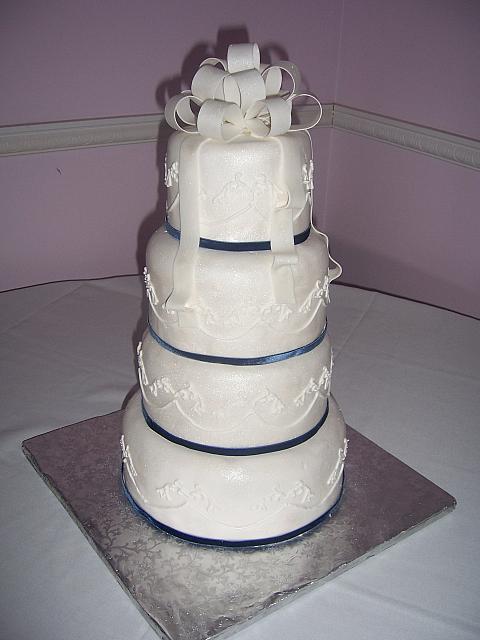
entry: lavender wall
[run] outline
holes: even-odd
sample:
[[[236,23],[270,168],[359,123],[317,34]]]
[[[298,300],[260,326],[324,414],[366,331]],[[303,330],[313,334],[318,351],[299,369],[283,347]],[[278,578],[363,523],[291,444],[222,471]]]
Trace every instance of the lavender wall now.
[[[337,0],[312,0],[272,2],[217,0],[201,2],[180,0],[169,2],[154,0],[42,0],[2,0],[0,11],[0,79],[2,90],[0,105],[0,125],[149,113],[158,112],[163,86],[156,90],[162,82],[176,76],[184,65],[184,74],[187,78],[202,59],[212,54],[220,31],[218,54],[225,54],[227,41],[249,38],[263,47],[273,45],[283,57],[287,55],[299,65],[311,87],[326,103],[333,100],[341,8]]]
[[[333,100],[341,8],[336,0],[310,0],[299,3],[283,2],[263,3],[253,0],[238,2],[211,0],[205,3],[114,0],[46,0],[40,3],[35,0],[4,0],[0,9],[0,125],[5,125],[160,112],[166,94],[179,92],[179,74],[188,80],[200,61],[211,54],[224,55],[228,41],[256,41],[273,56],[287,57],[298,63],[311,90],[328,102]],[[2,232],[0,236],[0,290],[60,279],[96,277],[141,271],[146,238],[161,218],[164,199],[157,163],[163,175],[163,146],[144,144],[0,158],[0,191],[2,195]],[[315,134],[318,150],[318,182],[325,185],[330,132],[324,129]]]
[[[84,278],[138,272],[141,260],[137,260],[137,245],[145,246],[145,239],[160,223],[160,216],[155,213],[158,176],[156,168],[155,145],[141,144],[10,157],[0,159],[1,190],[2,196],[1,274],[3,289],[62,279]]]
[[[344,265],[343,281],[427,302],[480,317],[480,255],[478,248],[480,233],[480,174],[476,171],[340,131],[333,131],[324,224],[331,237],[333,250]],[[478,80],[479,63],[480,3],[460,0],[402,0],[346,0],[343,18],[336,102],[342,104],[473,137],[480,137],[480,84]]]
[[[478,244],[480,237],[480,177],[478,172],[347,133],[334,130],[329,170],[326,226],[331,239],[332,251],[344,267],[343,281],[426,302],[480,317],[480,266]]]
[[[478,80],[480,67],[480,5],[477,0],[345,0],[341,31],[341,45],[335,102],[474,138],[480,138],[480,84]]]

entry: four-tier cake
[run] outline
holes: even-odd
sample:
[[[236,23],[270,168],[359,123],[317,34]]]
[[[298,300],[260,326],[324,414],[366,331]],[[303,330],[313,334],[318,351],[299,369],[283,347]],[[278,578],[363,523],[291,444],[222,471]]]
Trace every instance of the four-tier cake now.
[[[338,264],[330,260],[327,237],[312,227],[312,145],[308,131],[321,117],[321,105],[311,95],[316,109],[307,109],[307,122],[292,124],[292,106],[298,95],[298,69],[288,61],[269,66],[261,64],[257,45],[230,45],[226,62],[212,57],[203,62],[192,81],[192,90],[175,97],[166,105],[166,119],[177,131],[170,136],[165,163],[165,182],[168,194],[166,222],[149,240],[145,278],[150,320],[137,352],[140,390],[129,402],[124,418],[122,441],[124,486],[131,503],[156,526],[190,541],[231,546],[265,544],[289,539],[317,525],[340,499],[347,445],[344,420],[330,392],[332,360],[326,317],[330,282],[341,273]],[[291,90],[284,90],[285,79],[291,82]]]

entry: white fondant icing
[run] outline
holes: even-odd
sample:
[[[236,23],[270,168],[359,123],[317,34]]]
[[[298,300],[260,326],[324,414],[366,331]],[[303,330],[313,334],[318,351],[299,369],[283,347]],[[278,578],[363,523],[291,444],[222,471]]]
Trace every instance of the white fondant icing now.
[[[294,236],[310,228],[312,212],[313,166],[310,135],[294,124],[288,133],[292,100],[297,96],[298,70],[289,63],[261,67],[257,45],[236,45],[229,49],[227,61],[208,59],[193,78],[192,93],[173,98],[166,108],[167,121],[182,132],[171,135],[165,160],[168,222],[180,232],[180,241],[161,229],[150,239],[144,275],[151,327],[171,347],[188,353],[237,358],[268,356],[304,347],[321,335],[325,326],[330,282],[342,272],[338,264],[331,268],[327,236],[315,230],[304,243],[294,245]],[[124,478],[128,490],[138,505],[159,522],[192,536],[237,541],[276,537],[304,527],[328,511],[340,496],[347,445],[344,420],[330,392],[332,357],[328,335],[313,349],[290,358],[262,364],[244,366],[200,361],[163,347],[147,330],[137,349],[140,391],[131,398],[125,410],[121,443]],[[199,248],[200,237],[223,242],[270,242],[271,251],[236,252]],[[235,450],[266,446],[275,448],[293,440],[302,444],[257,455],[220,455],[190,448],[184,443]],[[142,403],[152,426],[184,444],[174,444],[146,424]],[[283,74],[290,75],[293,87],[289,94],[281,92]]]
[[[134,499],[157,520],[182,532],[197,536],[233,540],[278,536],[307,524],[331,508],[338,498],[341,488],[341,476],[337,474],[336,484],[327,484],[338,463],[338,451],[344,447],[345,429],[343,419],[334,400],[331,397],[331,410],[327,421],[314,437],[302,444],[284,451],[245,457],[220,456],[192,450],[172,443],[146,427],[137,400],[130,401],[124,417],[124,435],[134,461],[140,461],[149,471],[137,479],[137,486],[126,476],[127,487]]]
[[[188,327],[179,314],[162,303],[172,286],[172,266],[178,242],[162,229],[152,236],[147,249],[147,293],[150,303],[150,320],[156,333],[169,344],[186,351],[196,351],[204,354],[237,357],[252,357],[281,352],[300,347],[314,340],[321,332],[326,322],[326,307],[329,301],[328,252],[323,238],[314,234],[296,248],[298,261],[292,268],[296,302],[279,303],[274,300],[271,279],[271,251],[240,253],[199,249],[194,277],[195,297],[190,308],[195,315],[194,320]]]
[[[254,178],[253,183],[249,183],[246,177],[238,171],[233,179],[226,183],[216,195],[210,196],[205,189],[201,188],[199,196],[205,215],[204,224],[207,226],[229,221],[238,216],[249,211],[261,216],[265,220],[269,220],[270,211],[288,206],[289,193],[275,184],[263,173]]]
[[[229,447],[247,447],[273,444],[299,436],[313,428],[324,414],[328,394],[327,367],[331,366],[331,349],[328,337],[315,349],[300,356],[266,365],[240,366],[203,362],[183,357],[165,350],[147,333],[139,355],[139,377],[146,408],[151,418],[163,428],[181,438],[214,446]]]
[[[313,321],[321,305],[326,306],[329,302],[327,278],[326,283],[320,287],[320,281],[316,282],[314,287],[300,306],[276,303],[259,307],[252,306],[248,307],[220,309],[210,308],[200,303],[193,307],[197,314],[197,327],[190,327],[216,340],[225,341],[237,340],[245,337],[251,330],[260,325],[280,334],[296,334],[304,333],[306,340],[310,336],[304,332]],[[162,326],[171,328],[179,326],[179,318],[177,312],[166,309],[165,305],[159,305],[154,289],[152,284],[147,284],[147,296],[152,306],[152,312]],[[303,316],[303,324],[299,324],[302,319],[299,314]]]
[[[311,159],[310,138],[305,132],[293,132],[277,138],[263,140],[244,135],[238,136],[227,144],[182,133],[173,134],[169,141],[166,162],[168,166],[177,165],[179,174],[185,173],[189,175],[198,161],[199,187],[192,182],[183,191],[176,182],[168,189],[167,204],[171,224],[177,229],[181,227],[180,213],[182,202],[191,193],[198,203],[200,236],[216,240],[232,242],[270,240],[270,219],[275,220],[275,212],[288,207],[293,220],[293,233],[298,234],[308,228],[310,219],[310,203],[306,201],[306,186],[304,182],[304,167]],[[184,139],[193,140],[189,153],[179,155]]]

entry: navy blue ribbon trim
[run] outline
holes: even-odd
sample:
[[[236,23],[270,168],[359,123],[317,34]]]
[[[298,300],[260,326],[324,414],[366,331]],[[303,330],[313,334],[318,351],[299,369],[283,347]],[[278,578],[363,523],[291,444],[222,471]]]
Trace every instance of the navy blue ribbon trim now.
[[[268,364],[284,360],[310,352],[322,342],[325,337],[327,329],[327,323],[318,337],[308,344],[289,351],[265,356],[246,358],[241,358],[222,356],[209,355],[185,351],[177,348],[163,340],[155,331],[149,322],[148,324],[150,333],[157,343],[165,349],[177,355],[187,358],[203,362],[223,364],[238,366],[248,366]]]
[[[266,251],[271,249],[271,241],[257,241],[231,242],[221,241],[200,237],[199,242],[200,247],[214,250],[240,252]],[[308,239],[310,232],[310,227],[302,232],[294,236],[294,245],[300,244]],[[165,229],[171,236],[179,240],[181,234],[179,230],[174,227],[166,219],[165,224]]]
[[[323,425],[328,417],[329,409],[329,403],[327,398],[325,411],[318,423],[310,430],[300,435],[288,440],[276,443],[251,447],[242,447],[236,448],[208,445],[184,439],[171,433],[161,426],[150,417],[145,407],[142,398],[142,411],[146,424],[154,431],[161,436],[173,443],[187,448],[211,454],[227,456],[248,456],[272,453],[292,448],[307,441],[315,435]]]
[[[160,530],[183,540],[196,544],[212,546],[235,548],[239,548],[263,546],[284,542],[308,532],[325,521],[337,511],[339,503],[343,495],[345,483],[345,474],[342,479],[342,486],[338,499],[330,509],[309,523],[287,533],[277,536],[247,540],[229,540],[209,538],[191,535],[171,527],[155,519],[142,508],[133,498],[127,488],[124,476],[123,463],[122,465],[122,483],[124,492],[127,499],[133,510],[149,522],[149,524]]]

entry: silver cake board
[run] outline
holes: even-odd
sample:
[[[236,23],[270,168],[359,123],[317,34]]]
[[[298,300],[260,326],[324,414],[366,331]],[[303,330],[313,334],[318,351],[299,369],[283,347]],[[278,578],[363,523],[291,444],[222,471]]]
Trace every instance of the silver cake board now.
[[[22,447],[26,456],[78,525],[97,552],[161,638],[171,640],[202,640],[231,634],[261,615],[273,611],[313,586],[317,586],[412,533],[454,508],[456,503],[453,497],[353,429],[347,426],[349,443],[343,496],[336,511],[316,528],[291,541],[271,546],[246,549],[199,546],[176,538],[153,527],[131,508],[123,492],[120,471],[121,463],[120,438],[122,410],[108,415],[97,417],[26,440]]]

